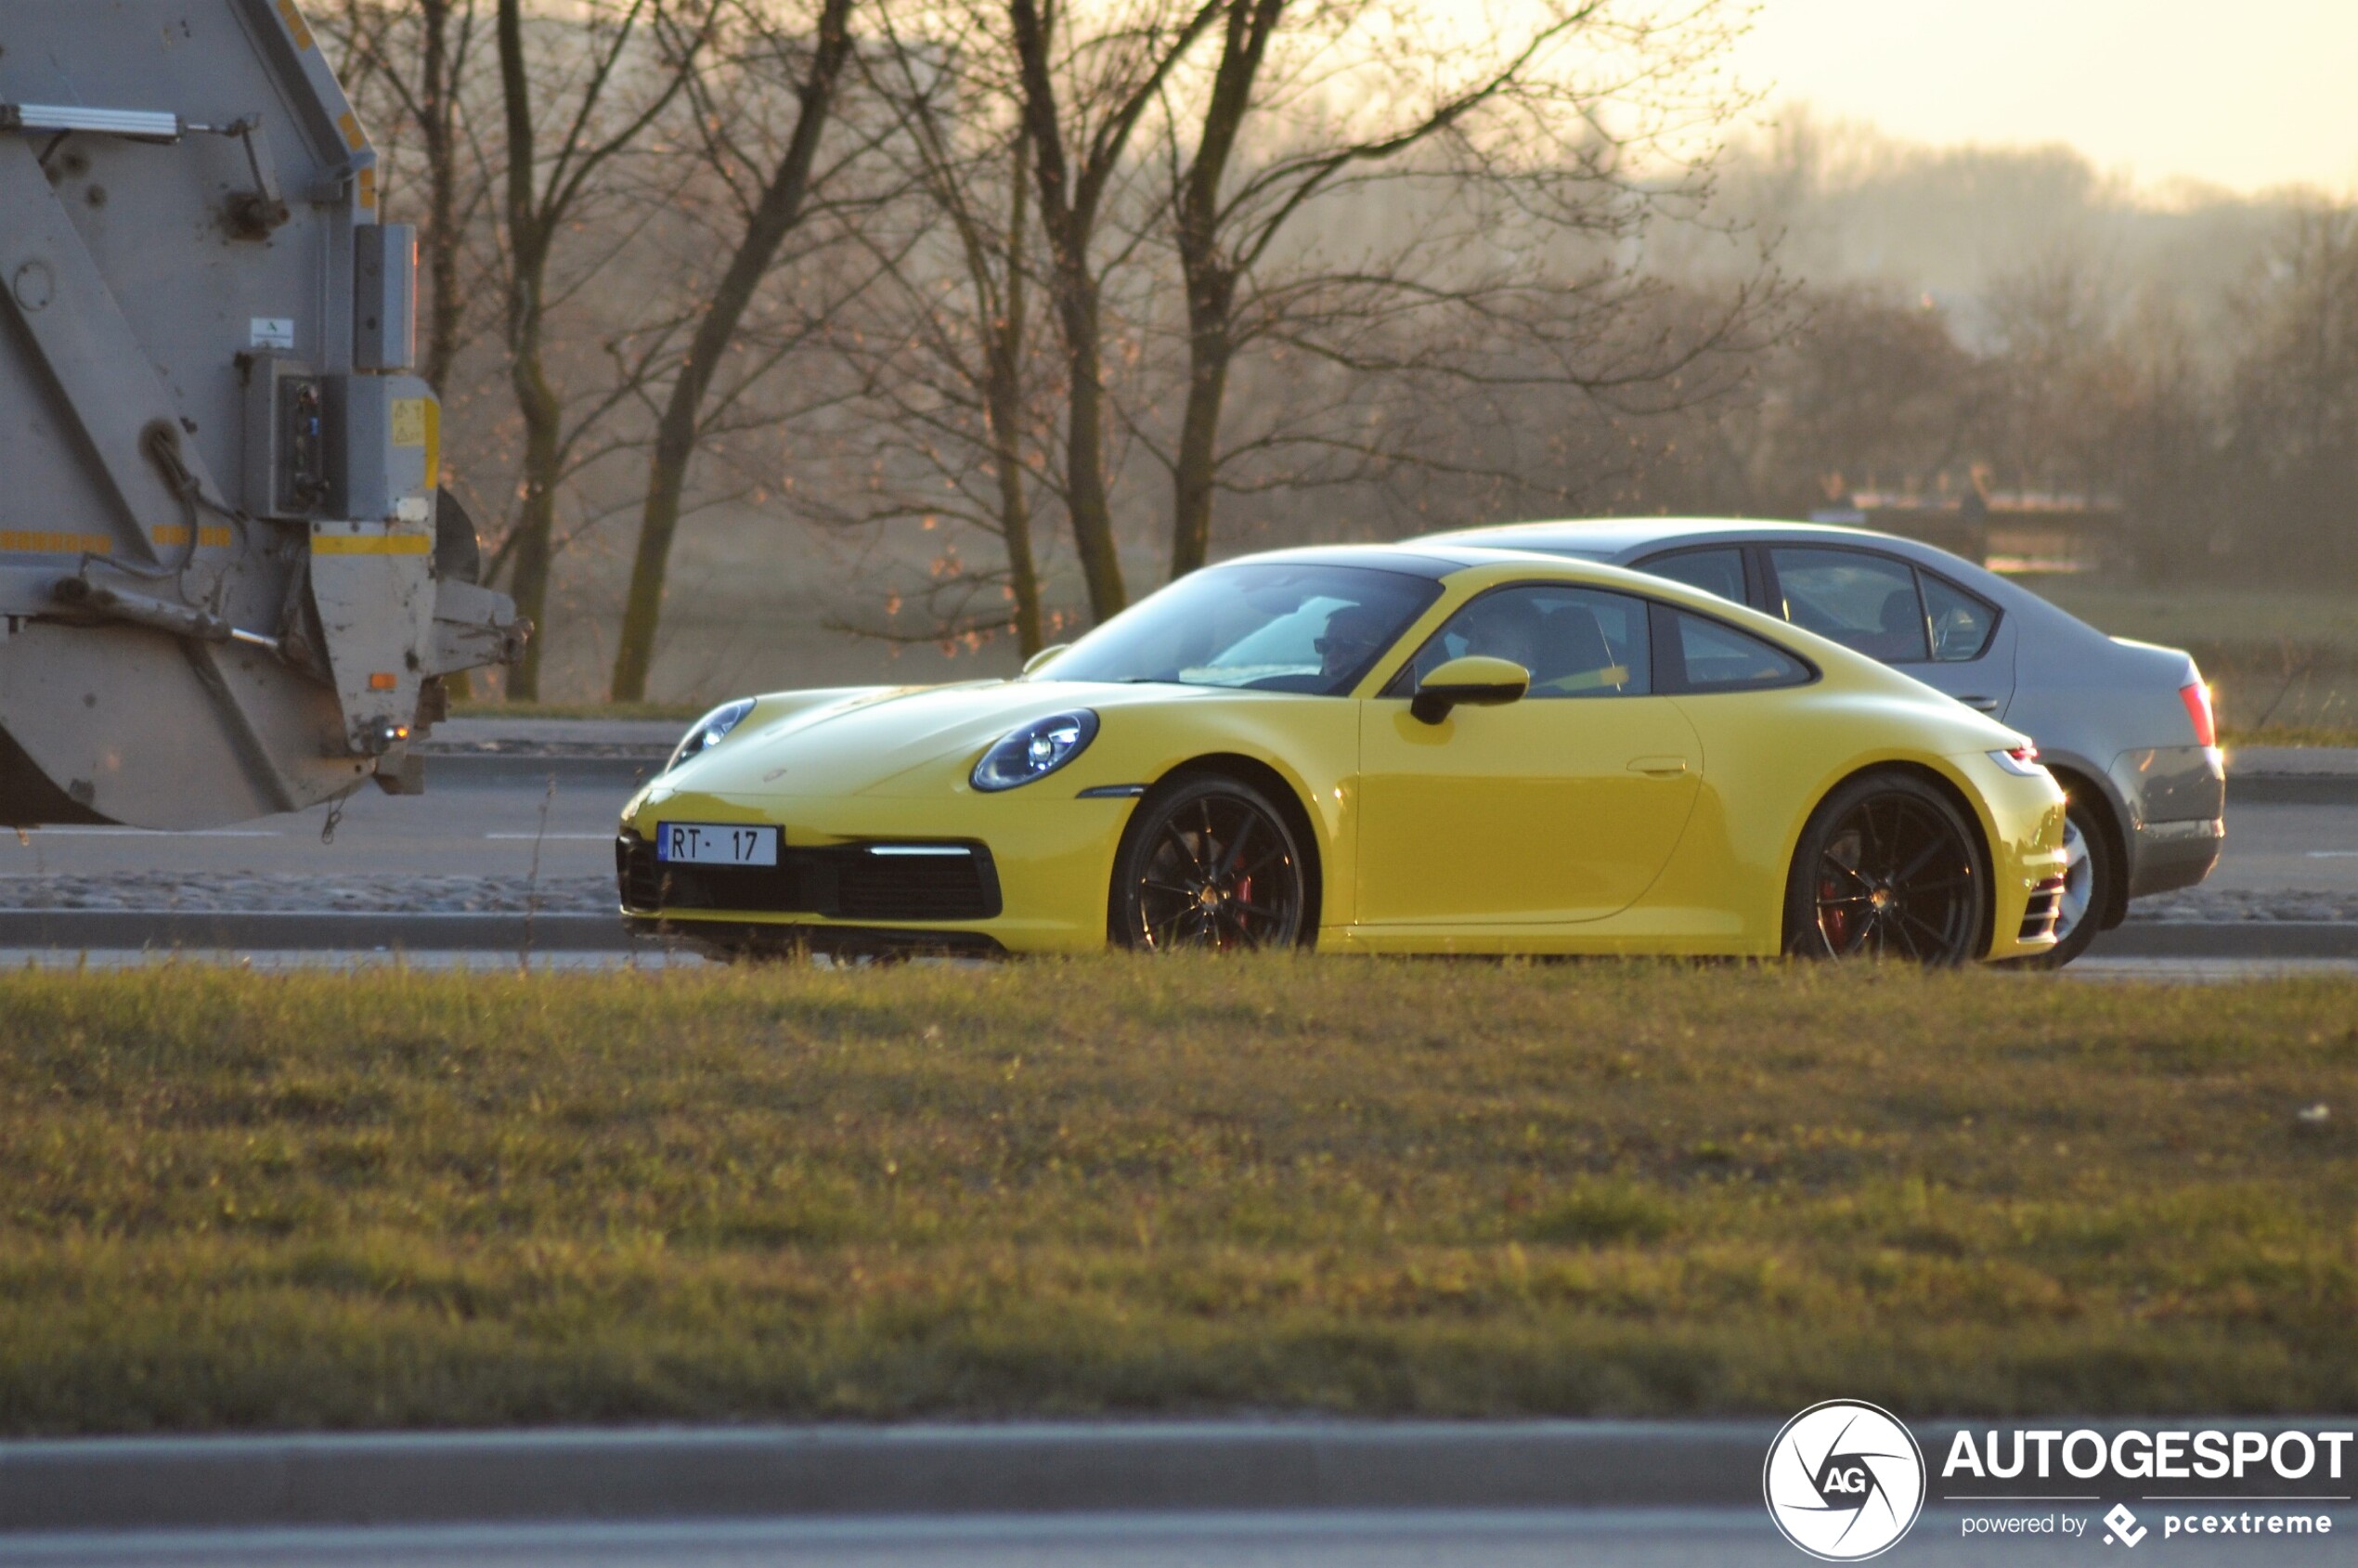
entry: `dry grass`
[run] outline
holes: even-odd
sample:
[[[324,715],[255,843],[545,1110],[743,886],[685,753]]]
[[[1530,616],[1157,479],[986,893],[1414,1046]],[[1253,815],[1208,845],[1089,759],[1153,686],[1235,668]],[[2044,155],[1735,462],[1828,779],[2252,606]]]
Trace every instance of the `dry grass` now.
[[[1917,1412],[2345,1410],[2358,1404],[2357,984],[2335,979],[2172,990],[1992,974],[1320,961],[1158,965],[1112,959],[988,967],[580,977],[252,975],[206,969],[0,977],[0,1425],[12,1432],[1292,1408],[1375,1413],[1782,1411],[1840,1393]]]
[[[2109,633],[2184,648],[2192,652],[2212,690],[2222,725],[2248,745],[2349,745],[2358,723],[2358,606],[2343,592],[2223,587],[2133,588],[2085,579],[2048,578],[2027,585]],[[2256,732],[2321,737],[2262,740]]]

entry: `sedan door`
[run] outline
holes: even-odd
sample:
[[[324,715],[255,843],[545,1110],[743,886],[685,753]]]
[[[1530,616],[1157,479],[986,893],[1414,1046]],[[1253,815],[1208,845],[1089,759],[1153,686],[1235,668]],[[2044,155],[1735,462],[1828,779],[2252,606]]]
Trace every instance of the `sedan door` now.
[[[1645,600],[1561,584],[1521,584],[1491,590],[1470,603],[1438,631],[1385,693],[1363,704],[1358,914],[1361,925],[1562,926],[1605,918],[1636,902],[1666,865],[1696,802],[1704,757],[1694,730],[1668,697],[1654,694]],[[1504,657],[1532,672],[1531,692],[1521,701],[1496,707],[1458,706],[1434,725],[1410,713],[1415,679],[1449,659],[1470,654]]]

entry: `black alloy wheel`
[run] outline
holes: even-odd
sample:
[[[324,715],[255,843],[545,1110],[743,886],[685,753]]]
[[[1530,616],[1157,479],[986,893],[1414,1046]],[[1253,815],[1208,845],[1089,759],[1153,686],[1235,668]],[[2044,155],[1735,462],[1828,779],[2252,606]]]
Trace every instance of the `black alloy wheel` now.
[[[1294,947],[1307,940],[1304,862],[1282,812],[1260,792],[1237,779],[1201,775],[1155,792],[1142,801],[1117,862],[1109,921],[1115,940],[1133,949],[1154,952],[1191,950],[1226,952]]]
[[[1903,774],[1874,774],[1849,781],[1828,796],[1805,829],[1789,881],[1785,920],[1787,952],[1807,957],[1901,959],[1934,967],[1967,963],[1981,951],[1989,919],[1987,880],[1973,826],[1940,790]]]

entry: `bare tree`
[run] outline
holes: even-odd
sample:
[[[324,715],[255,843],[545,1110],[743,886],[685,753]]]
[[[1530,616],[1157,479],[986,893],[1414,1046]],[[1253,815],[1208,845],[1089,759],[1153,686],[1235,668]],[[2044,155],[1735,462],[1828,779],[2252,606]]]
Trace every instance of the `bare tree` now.
[[[2346,573],[2358,571],[2358,205],[2313,202],[2288,214],[2253,278],[2236,295],[2235,316],[2243,345],[2233,369],[2233,454],[2256,526],[2248,526],[2246,544],[2276,547],[2279,557],[2331,564]]]
[[[522,0],[498,0],[497,38],[505,140],[503,186],[504,310],[510,380],[523,424],[519,513],[502,554],[519,612],[545,628],[558,493],[581,435],[627,395],[617,386],[597,400],[590,413],[568,423],[564,395],[551,376],[547,329],[552,300],[553,263],[562,245],[586,229],[584,207],[598,191],[600,178],[653,127],[686,87],[700,51],[704,17],[690,0],[585,0],[579,20],[551,24],[553,47],[534,51]],[[538,698],[545,636],[534,638],[507,688],[511,699]],[[652,64],[646,36],[667,15],[680,18],[691,41]],[[553,127],[555,136],[544,145],[541,127]]]
[[[2130,371],[2116,341],[2119,280],[2077,248],[2058,248],[1994,278],[1983,300],[1997,340],[1990,364],[1999,396],[1989,451],[2002,474],[2022,486],[2092,492],[2116,479],[2111,470],[2118,420],[2127,397]]]
[[[490,196],[491,184],[474,157],[465,116],[465,95],[478,59],[479,13],[476,0],[346,0],[330,25],[344,45],[342,77],[358,94],[376,88],[397,116],[397,132],[415,132],[424,190],[419,245],[427,287],[421,374],[440,395],[447,392],[467,321],[466,253],[472,224]],[[379,193],[390,210],[401,200],[396,189]]]
[[[1712,0],[1665,17],[1600,0],[1549,0],[1511,28],[1479,32],[1420,20],[1368,0],[1305,6],[1284,0],[1226,0],[1221,50],[1194,114],[1170,113],[1168,218],[1185,286],[1188,373],[1177,446],[1169,458],[1174,486],[1171,570],[1175,577],[1204,564],[1223,469],[1243,450],[1222,451],[1222,412],[1237,356],[1257,341],[1288,342],[1313,357],[1335,352],[1335,324],[1366,344],[1371,320],[1396,344],[1424,326],[1423,370],[1443,369],[1430,339],[1480,340],[1509,320],[1520,336],[1538,322],[1561,371],[1561,391],[1596,393],[1665,384],[1702,356],[1730,342],[1761,284],[1740,284],[1714,330],[1662,340],[1660,355],[1632,361],[1620,342],[1608,366],[1562,350],[1602,344],[1612,317],[1643,312],[1642,284],[1600,253],[1575,282],[1555,259],[1514,268],[1504,253],[1519,243],[1535,259],[1562,253],[1571,242],[1629,240],[1662,211],[1699,197],[1713,135],[1744,101],[1711,86],[1697,69],[1730,38],[1733,25]],[[1326,216],[1386,208],[1422,209],[1422,232],[1338,257],[1331,245],[1287,243]],[[1477,212],[1449,243],[1434,243],[1434,226]],[[1633,150],[1651,154],[1642,177],[1628,167]]]
[[[1108,485],[1101,278],[1094,250],[1108,196],[1137,128],[1191,49],[1219,18],[1228,0],[1143,0],[1086,32],[1074,25],[1069,13],[1031,0],[1006,0],[1008,40],[1018,71],[1020,107],[1037,169],[1040,216],[1048,250],[1048,274],[1067,365],[1068,391],[1065,496],[1093,615],[1101,620],[1121,610],[1129,600],[1117,548]]]
[[[689,38],[686,56],[705,60],[688,75],[704,160],[734,198],[737,230],[728,261],[698,309],[693,338],[673,376],[655,427],[644,507],[611,683],[615,701],[642,700],[654,648],[670,552],[680,519],[683,495],[715,382],[745,317],[787,240],[806,217],[819,176],[818,156],[850,50],[851,0],[821,0],[805,55],[800,17],[790,23],[766,6],[737,0],[727,6],[726,46],[707,48],[703,35]],[[758,81],[781,64],[802,60],[796,115],[783,147],[767,160],[739,143],[749,123],[722,110],[712,76],[713,69]]]
[[[930,551],[922,580],[890,589],[886,619],[843,615],[836,624],[895,642],[976,643],[1011,631],[1026,656],[1043,648],[1058,617],[1044,606],[1035,496],[1057,489],[1046,470],[1058,385],[1038,346],[1038,298],[1031,286],[1037,232],[1029,131],[991,65],[978,11],[929,16],[925,35],[909,37],[888,7],[877,7],[878,45],[862,65],[870,89],[900,128],[884,145],[900,175],[900,198],[857,237],[880,273],[876,293],[836,334],[840,351],[862,367],[870,407],[862,482],[828,512],[829,521],[871,531],[913,521],[924,530],[946,522],[993,540],[995,561],[971,564],[959,554],[954,533]]]

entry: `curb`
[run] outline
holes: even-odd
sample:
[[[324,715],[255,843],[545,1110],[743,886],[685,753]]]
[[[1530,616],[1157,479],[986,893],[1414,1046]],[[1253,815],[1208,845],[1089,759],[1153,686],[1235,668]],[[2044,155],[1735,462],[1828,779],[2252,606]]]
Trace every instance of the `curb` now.
[[[70,910],[0,910],[0,949],[50,949],[69,951],[465,952],[618,953],[655,949],[656,940],[633,938],[619,914],[549,912],[527,918],[523,914],[321,912],[190,913]],[[2225,922],[2132,921],[2097,937],[2089,956],[2111,958],[2261,959],[2358,958],[2358,922],[2250,921]]]
[[[696,1521],[1212,1512],[1569,1510],[1759,1510],[1765,1460],[1781,1422],[1751,1419],[1238,1420],[680,1428],[68,1440],[0,1443],[0,1541],[37,1533],[660,1523]],[[1945,1418],[1911,1423],[1932,1479],[1958,1432],[1985,1426]],[[2274,1477],[2243,1480],[2223,1502],[2287,1500],[2314,1484]],[[2161,1424],[2276,1431],[2304,1427],[2300,1418],[2172,1417]],[[2149,1423],[2118,1418],[2041,1417],[2038,1425],[2110,1434]],[[1975,1507],[1968,1499],[1928,1496],[1927,1505]]]
[[[1135,1511],[1759,1506],[1761,1467],[1776,1425],[1752,1422],[1306,1422],[811,1428],[63,1441],[0,1445],[0,1532],[456,1524],[540,1522]]]
[[[181,950],[193,952],[469,951],[560,952],[626,952],[655,945],[633,940],[618,914],[543,913],[529,918],[521,914],[421,914],[336,912],[171,913],[100,910],[0,910],[0,948],[97,951]]]

